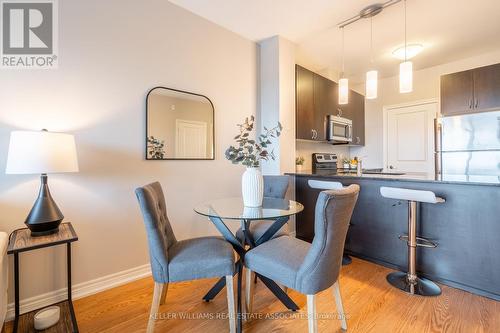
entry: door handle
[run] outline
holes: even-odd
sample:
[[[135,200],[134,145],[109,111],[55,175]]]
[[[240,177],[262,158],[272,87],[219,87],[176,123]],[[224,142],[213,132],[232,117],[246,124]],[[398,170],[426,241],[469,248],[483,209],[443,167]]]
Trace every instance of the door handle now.
[[[314,139],[315,137],[314,133],[314,129],[311,129],[311,139],[315,140]]]
[[[472,109],[473,103],[473,101],[471,97],[469,100],[468,106],[469,104],[469,109]]]
[[[358,135],[356,138],[356,143],[359,144],[360,142],[360,138]]]
[[[317,131],[313,129],[311,130],[312,132],[312,138],[313,140],[317,139]]]
[[[391,165],[390,164],[389,169],[393,169],[395,168]]]
[[[478,99],[476,99],[475,102],[474,108],[477,108],[478,106]]]

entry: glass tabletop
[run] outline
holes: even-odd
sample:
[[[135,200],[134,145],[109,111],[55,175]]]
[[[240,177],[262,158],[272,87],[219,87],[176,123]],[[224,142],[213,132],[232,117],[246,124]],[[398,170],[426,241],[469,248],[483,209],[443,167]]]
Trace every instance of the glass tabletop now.
[[[276,219],[280,217],[288,216],[296,214],[303,210],[303,205],[295,201],[291,200],[275,198],[264,198],[262,207],[244,207],[242,197],[234,197],[232,198],[228,198],[212,200],[199,204],[194,208],[195,212],[202,215],[210,217],[218,217],[224,219],[247,220],[270,219]]]

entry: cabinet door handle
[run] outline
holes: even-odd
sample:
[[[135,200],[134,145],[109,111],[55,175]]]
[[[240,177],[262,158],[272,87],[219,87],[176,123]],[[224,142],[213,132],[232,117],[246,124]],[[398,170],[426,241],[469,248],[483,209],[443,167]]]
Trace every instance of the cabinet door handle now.
[[[311,139],[314,139],[314,129],[311,129]]]
[[[469,104],[468,102],[469,106],[469,109],[472,109],[473,101],[471,97],[469,100]]]
[[[318,131],[314,130],[314,139],[317,139],[317,132]]]
[[[356,138],[356,143],[359,144],[360,142],[360,138],[358,135]]]
[[[474,108],[477,108],[478,106],[478,99],[476,99],[475,102]]]

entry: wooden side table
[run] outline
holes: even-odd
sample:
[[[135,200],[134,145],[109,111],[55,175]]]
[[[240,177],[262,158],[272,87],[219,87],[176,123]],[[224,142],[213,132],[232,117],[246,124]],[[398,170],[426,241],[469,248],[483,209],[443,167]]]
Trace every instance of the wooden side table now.
[[[35,332],[33,320],[34,315],[37,310],[20,315],[19,296],[19,253],[25,252],[47,247],[65,244],[67,245],[67,282],[68,286],[67,299],[57,304],[61,309],[61,317],[58,324],[48,329],[51,332],[79,332],[73,306],[72,299],[71,264],[71,243],[77,241],[78,237],[70,222],[60,224],[58,232],[50,235],[35,237],[31,237],[31,233],[29,229],[20,229],[13,232],[9,241],[7,253],[14,255],[15,313],[13,332]]]

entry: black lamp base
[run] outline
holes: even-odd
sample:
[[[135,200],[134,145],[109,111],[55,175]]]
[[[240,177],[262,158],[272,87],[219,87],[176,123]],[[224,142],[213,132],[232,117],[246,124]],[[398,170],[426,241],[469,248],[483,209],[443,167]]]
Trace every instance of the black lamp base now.
[[[39,236],[43,236],[58,232],[58,228],[64,217],[52,197],[47,183],[47,174],[41,174],[41,184],[38,197],[26,219],[25,223],[31,231],[31,236],[35,237]]]
[[[30,228],[31,232],[31,236],[34,237],[45,236],[56,233],[59,231],[59,223],[57,226],[57,227],[50,229],[46,228],[49,230],[39,231],[34,231],[28,224],[28,228]]]

